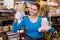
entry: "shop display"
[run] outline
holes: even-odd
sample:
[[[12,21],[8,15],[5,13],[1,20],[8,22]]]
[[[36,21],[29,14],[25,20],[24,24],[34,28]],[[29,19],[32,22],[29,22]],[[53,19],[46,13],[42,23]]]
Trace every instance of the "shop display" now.
[[[8,5],[6,7],[9,9],[13,8],[14,4],[14,0],[4,0],[4,5]]]
[[[7,21],[8,20],[7,17],[0,17],[0,21]]]
[[[3,29],[4,33],[5,32],[9,31],[9,26],[4,26]]]
[[[16,38],[10,38],[12,39],[7,39],[10,40],[20,40]]]
[[[2,8],[1,4],[0,6],[0,10]]]
[[[55,3],[59,1],[55,0],[51,0],[51,2],[55,2]]]
[[[12,25],[10,25],[10,31],[12,31]]]
[[[4,10],[6,9],[2,10],[1,8],[0,13],[1,14],[0,17],[1,25],[3,25],[5,21],[13,20],[14,18],[14,11],[12,10]],[[10,18],[9,19],[9,17],[10,17]]]
[[[15,4],[14,9],[17,13],[17,9],[18,11],[19,9],[23,11],[24,11],[24,7],[22,3],[18,5],[16,5]]]
[[[0,5],[0,10],[5,9],[7,9],[7,7],[3,5]]]
[[[14,14],[6,13],[2,13],[2,16],[10,16]]]
[[[2,9],[8,9],[6,5],[3,6],[2,4]]]
[[[56,9],[56,15],[59,16],[60,16],[60,9]]]
[[[48,16],[56,16],[56,8],[50,7],[50,10]]]
[[[0,33],[9,31],[9,26],[0,26]]]
[[[3,31],[3,27],[1,25],[0,27],[0,33],[4,32]]]
[[[18,40],[19,39],[19,35],[18,32],[14,33],[10,32],[6,32],[6,36],[7,35],[9,40],[13,40],[11,39],[15,40]]]

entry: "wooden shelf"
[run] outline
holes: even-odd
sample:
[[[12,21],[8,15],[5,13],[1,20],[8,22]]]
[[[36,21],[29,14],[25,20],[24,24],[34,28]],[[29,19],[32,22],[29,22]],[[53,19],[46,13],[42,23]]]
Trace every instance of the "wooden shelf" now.
[[[60,16],[52,16],[51,18],[52,26],[56,28],[58,30],[57,28],[60,28]]]
[[[48,2],[48,5],[53,6],[58,6],[58,3],[50,2]]]
[[[4,9],[6,10],[0,10],[0,15],[1,13],[0,17],[0,21],[1,25],[3,25],[7,24],[9,20],[10,20],[10,21],[14,19],[14,10],[10,10]]]
[[[0,10],[0,12],[6,12],[10,13],[14,11],[12,10]]]
[[[60,24],[53,24],[51,24],[55,26],[56,25],[56,26],[59,25],[60,25]]]

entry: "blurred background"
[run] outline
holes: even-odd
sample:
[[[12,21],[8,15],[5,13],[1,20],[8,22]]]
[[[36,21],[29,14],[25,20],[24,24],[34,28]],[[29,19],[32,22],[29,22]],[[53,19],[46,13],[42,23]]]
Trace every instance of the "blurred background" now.
[[[24,15],[30,15],[26,12],[28,12],[28,10],[32,3],[37,2],[40,4],[40,12],[37,14],[43,16],[47,16],[50,22],[51,26],[53,26],[58,32],[59,37],[55,37],[53,36],[57,34],[52,35],[49,33],[43,33],[44,37],[44,40],[60,40],[60,0],[0,0],[0,40],[24,40],[25,34],[24,36],[25,32],[25,28],[21,28],[23,29],[17,31],[16,33],[12,33],[11,30],[12,30],[12,26],[14,18],[14,14],[16,14],[18,10],[22,9],[21,10],[26,14]]]

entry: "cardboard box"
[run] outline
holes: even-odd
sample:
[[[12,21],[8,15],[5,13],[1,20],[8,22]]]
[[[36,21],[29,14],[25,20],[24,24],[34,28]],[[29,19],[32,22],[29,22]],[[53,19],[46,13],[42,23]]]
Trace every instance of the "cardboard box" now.
[[[8,38],[8,40],[18,40],[19,39],[19,35],[16,31],[16,33],[9,32],[6,32],[6,34]]]
[[[6,5],[4,5],[3,4],[2,9],[8,9]]]
[[[14,14],[8,13],[2,13],[2,16],[10,16]]]
[[[12,32],[12,25],[10,25],[10,29]]]
[[[2,9],[2,6],[0,6],[0,9]]]
[[[9,31],[9,26],[4,26],[3,29],[4,32]]]
[[[0,27],[0,33],[4,32],[3,31],[3,27],[1,25]]]
[[[51,0],[51,2],[59,2],[56,0]]]

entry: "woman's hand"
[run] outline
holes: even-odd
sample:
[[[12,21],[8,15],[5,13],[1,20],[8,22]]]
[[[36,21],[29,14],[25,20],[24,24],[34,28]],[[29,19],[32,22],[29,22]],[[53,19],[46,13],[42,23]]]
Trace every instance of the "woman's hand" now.
[[[18,19],[14,19],[14,22],[17,23],[18,23]]]
[[[43,31],[44,27],[41,27],[39,28],[38,29],[39,32],[44,32],[44,29]]]
[[[45,26],[44,31],[47,32],[52,28],[49,26]]]
[[[46,26],[38,28],[38,31],[41,32],[47,32],[52,28],[49,26]]]

